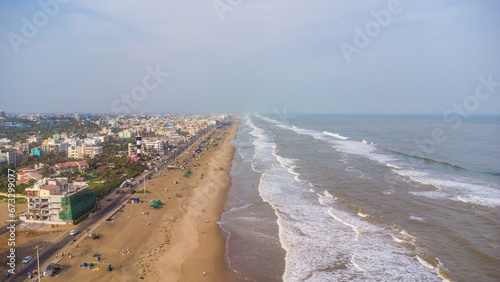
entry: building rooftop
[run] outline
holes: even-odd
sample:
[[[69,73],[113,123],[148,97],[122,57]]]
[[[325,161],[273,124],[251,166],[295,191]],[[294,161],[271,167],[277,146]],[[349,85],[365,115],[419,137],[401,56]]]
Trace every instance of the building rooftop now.
[[[56,185],[48,185],[43,187],[40,189],[51,191],[56,189],[60,187]]]

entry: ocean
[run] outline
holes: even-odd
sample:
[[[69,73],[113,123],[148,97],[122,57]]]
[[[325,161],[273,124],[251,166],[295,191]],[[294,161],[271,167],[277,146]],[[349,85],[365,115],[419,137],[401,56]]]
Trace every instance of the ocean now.
[[[231,172],[232,184],[220,223],[226,240],[226,254],[230,280],[267,281],[343,281],[352,280],[375,281],[500,281],[500,117],[474,117],[457,122],[449,122],[440,117],[400,116],[258,115],[252,114],[241,118],[236,140],[231,141],[236,150]]]

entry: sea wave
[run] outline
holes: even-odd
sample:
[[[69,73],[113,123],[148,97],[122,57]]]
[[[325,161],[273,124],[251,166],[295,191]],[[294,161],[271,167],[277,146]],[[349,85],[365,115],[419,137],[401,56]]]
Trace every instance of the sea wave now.
[[[286,251],[286,262],[283,280],[292,281],[365,280],[412,280],[416,278],[431,281],[437,281],[437,270],[425,267],[415,259],[416,254],[426,257],[414,251],[413,241],[405,237],[400,228],[388,228],[389,224],[385,224],[365,213],[360,208],[355,208],[350,212],[352,206],[337,198],[324,189],[321,194],[321,188],[313,189],[311,183],[301,179],[297,166],[297,160],[285,157],[280,151],[280,147],[271,136],[272,129],[251,122],[249,126],[253,129],[250,133],[254,138],[255,154],[252,163],[260,172],[259,194],[265,202],[270,204],[278,218],[280,243]],[[409,242],[406,251],[402,251],[401,246],[390,238],[392,234],[396,237]],[[319,132],[321,138],[330,138]],[[359,142],[358,143],[370,146],[376,146]],[[335,142],[353,142],[343,140]],[[409,251],[414,256],[408,256]]]
[[[423,162],[424,163],[428,163],[439,164],[445,166],[451,167],[455,169],[464,169],[465,171],[465,168],[455,164],[443,161],[440,161],[432,159],[427,157],[423,157],[409,154],[396,151],[392,150],[388,150],[388,151],[393,153],[399,155],[405,156],[414,159],[416,159]],[[415,163],[412,161],[410,161],[410,163]]]
[[[343,136],[338,133],[332,133],[327,131],[323,131],[324,134],[327,135],[340,139],[345,140],[346,140],[350,137],[347,137]]]
[[[425,191],[411,191],[410,193],[417,196],[423,196],[434,199],[446,199],[454,201],[480,205],[490,207],[496,207],[500,206],[500,190],[490,187],[487,183],[479,182],[476,180],[465,177],[458,177],[430,171],[421,171],[413,169],[405,169],[403,170],[392,170],[395,172],[410,179],[411,180],[422,184],[431,186],[435,188],[435,190]]]

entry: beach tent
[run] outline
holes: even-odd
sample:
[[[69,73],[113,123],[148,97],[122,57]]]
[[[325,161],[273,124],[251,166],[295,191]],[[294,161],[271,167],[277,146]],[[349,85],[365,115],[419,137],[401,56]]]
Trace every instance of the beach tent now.
[[[151,204],[150,207],[156,208],[159,206],[155,204]]]
[[[163,204],[162,203],[162,202],[158,200],[159,201],[155,201],[154,204],[159,205]]]

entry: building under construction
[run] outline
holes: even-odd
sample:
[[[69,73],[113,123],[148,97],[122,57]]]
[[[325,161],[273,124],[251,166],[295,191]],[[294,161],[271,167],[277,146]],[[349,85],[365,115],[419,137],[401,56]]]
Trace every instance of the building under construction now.
[[[88,188],[79,191],[61,199],[61,212],[59,212],[59,219],[66,221],[78,221],[87,215],[91,211],[95,208],[97,204],[97,200],[96,193]]]
[[[67,178],[59,178],[51,179],[45,178],[40,180],[32,187],[26,188],[27,196],[28,211],[21,215],[20,219],[27,222],[39,222],[55,224],[72,224],[79,221],[95,209],[97,202],[96,193],[89,188],[85,182],[67,183]]]

